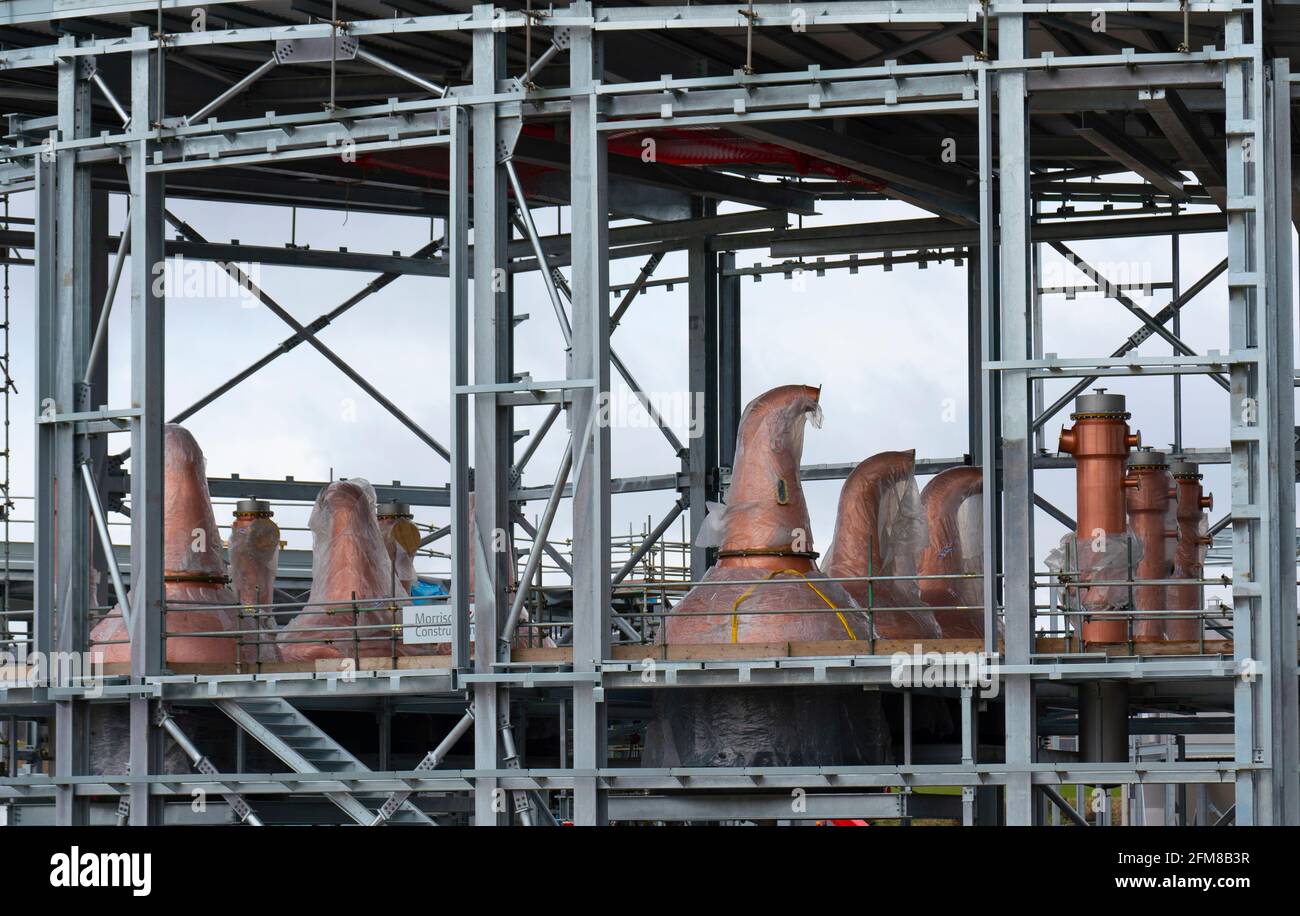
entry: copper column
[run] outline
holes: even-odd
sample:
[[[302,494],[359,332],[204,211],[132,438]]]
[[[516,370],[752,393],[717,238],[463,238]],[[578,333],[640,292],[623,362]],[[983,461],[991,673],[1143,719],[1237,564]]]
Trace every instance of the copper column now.
[[[1124,397],[1098,388],[1095,392],[1077,397],[1075,413],[1070,414],[1075,426],[1061,431],[1059,450],[1074,456],[1076,463],[1078,556],[1081,578],[1088,579],[1089,557],[1085,555],[1112,535],[1121,536],[1126,530],[1124,486],[1125,462],[1129,449],[1140,444],[1140,434],[1130,433]],[[1086,642],[1122,643],[1127,641],[1127,627],[1122,619],[1087,620],[1081,628]],[[1081,603],[1084,609],[1107,607],[1108,589],[1081,589]]]
[[[397,584],[408,595],[416,579],[413,562],[421,538],[419,530],[412,520],[413,516],[408,505],[401,502],[393,501],[379,504],[377,508],[378,525],[394,570]]]
[[[229,542],[229,554],[233,587],[241,604],[256,605],[273,603],[281,532],[273,518],[271,503],[255,499],[242,499],[236,504]]]
[[[1129,524],[1136,542],[1141,545],[1141,557],[1134,569],[1138,580],[1158,580],[1171,578],[1173,563],[1173,540],[1178,533],[1173,529],[1174,485],[1164,453],[1143,447],[1129,456],[1128,463],[1129,474],[1125,481]],[[1166,585],[1143,584],[1134,588],[1134,608],[1138,611],[1164,611],[1166,606]],[[1158,642],[1166,638],[1163,616],[1135,618],[1132,638],[1136,642]]]
[[[1176,486],[1176,516],[1178,537],[1175,551],[1173,578],[1198,580],[1204,577],[1204,555],[1210,541],[1205,510],[1213,508],[1213,496],[1205,494],[1200,483],[1201,477],[1196,464],[1176,460],[1169,467]],[[1172,610],[1201,610],[1204,605],[1203,586],[1196,584],[1170,585],[1167,590],[1167,607]],[[1199,617],[1167,619],[1166,636],[1169,641],[1200,641],[1203,623]]]

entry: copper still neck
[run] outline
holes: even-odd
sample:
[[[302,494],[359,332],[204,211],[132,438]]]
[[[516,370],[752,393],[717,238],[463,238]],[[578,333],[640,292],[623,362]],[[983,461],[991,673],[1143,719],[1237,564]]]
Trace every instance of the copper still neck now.
[[[717,565],[762,570],[792,570],[805,573],[816,568],[809,515],[799,476],[805,425],[810,415],[819,423],[819,389],[799,384],[774,388],[750,402],[743,413],[737,435],[737,449],[727,499],[727,516]]]
[[[915,451],[884,451],[865,459],[846,478],[840,496],[834,540],[827,556],[826,573],[832,576],[858,576],[883,575],[884,557],[880,527],[881,501],[893,488],[911,479],[914,471]],[[891,583],[845,582],[845,587],[864,607],[870,592],[891,591]],[[885,604],[877,596],[872,605]]]
[[[921,502],[927,525],[927,542],[921,554],[917,572],[922,576],[953,575],[965,573],[963,548],[958,516],[965,501],[982,495],[983,472],[981,467],[956,467],[941,472],[930,481],[921,493]],[[923,578],[918,581],[921,598],[925,604],[939,608],[950,608],[964,604],[963,596],[982,593],[982,580],[968,580]],[[977,610],[935,610],[935,615],[944,638],[975,638],[983,635],[983,613]]]

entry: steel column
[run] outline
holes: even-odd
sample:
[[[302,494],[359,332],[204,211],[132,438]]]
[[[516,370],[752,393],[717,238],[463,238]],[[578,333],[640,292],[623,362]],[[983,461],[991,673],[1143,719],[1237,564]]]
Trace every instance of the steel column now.
[[[162,95],[154,54],[146,47],[131,53],[132,133],[135,139],[128,163],[131,192],[131,402],[141,413],[131,426],[131,559],[133,615],[131,633],[131,672],[134,679],[161,673],[163,665],[163,521],[165,304],[163,295],[165,190],[162,174],[149,171],[149,160],[161,114],[156,107]],[[130,773],[135,776],[159,772],[161,737],[150,713],[150,700],[138,697],[130,700]],[[135,783],[130,790],[130,824],[137,825],[160,823],[147,783]],[[135,28],[131,40],[142,45],[149,41],[150,29]]]
[[[55,388],[59,409],[90,410],[89,389],[75,367],[88,361],[92,334],[92,223],[95,211],[88,167],[79,166],[72,151],[56,156],[58,202],[56,232],[58,284],[57,373]],[[88,493],[76,484],[81,474],[78,463],[89,456],[85,437],[77,434],[73,423],[56,426],[56,568],[58,602],[56,648],[66,659],[85,650],[93,542],[90,536]],[[55,774],[81,775],[87,772],[89,753],[89,710],[83,701],[65,700],[56,703]],[[91,84],[85,77],[86,66],[73,58],[58,63],[59,131],[60,140],[81,139],[91,134]],[[87,805],[62,788],[56,795],[56,819],[59,824],[87,822]],[[66,44],[75,45],[75,39],[65,38]]]
[[[572,306],[573,347],[571,371],[574,377],[593,379],[594,388],[574,389],[570,417],[574,461],[573,514],[573,669],[576,674],[593,671],[610,652],[610,431],[607,424],[599,421],[600,407],[609,394],[608,229],[606,138],[597,129],[601,111],[593,86],[605,76],[601,41],[591,28],[576,27],[571,30],[570,77],[574,93],[571,118]],[[601,691],[593,683],[574,682],[573,697],[574,823],[590,825],[604,824],[608,819],[607,800],[594,775],[606,763],[606,709]],[[591,2],[580,0],[570,8],[578,16],[591,16]]]
[[[691,437],[686,457],[686,470],[689,482],[689,523],[691,542],[691,571],[693,580],[702,578],[710,564],[710,549],[695,544],[707,513],[707,502],[717,499],[718,436],[718,294],[716,256],[710,249],[706,238],[692,241],[688,251],[688,385],[692,420]],[[713,215],[710,207],[696,214],[705,217]]]
[[[730,273],[736,266],[735,253],[727,252],[719,255],[718,292],[718,466],[731,468],[734,461],[739,421],[743,406],[742,393],[742,348],[741,277]]]
[[[1295,528],[1294,485],[1294,379],[1290,218],[1290,133],[1288,68],[1283,60],[1265,68],[1260,32],[1264,12],[1258,3],[1253,10],[1253,43],[1246,44],[1244,16],[1229,16],[1225,36],[1227,48],[1248,51],[1250,56],[1229,65],[1226,80],[1229,330],[1231,351],[1244,356],[1231,367],[1230,417],[1232,449],[1233,610],[1234,653],[1239,675],[1234,691],[1236,778],[1236,823],[1244,825],[1295,823],[1300,817],[1297,769],[1296,605],[1293,552],[1277,548],[1291,542]]]
[[[1028,116],[1025,73],[1009,68],[997,73],[999,190],[997,323],[999,328],[999,360],[1027,360],[1031,354],[1030,325],[1032,274],[1030,223]],[[1026,371],[1000,372],[1000,442],[1002,493],[1002,542],[1005,659],[1011,665],[1028,664],[1033,649],[1032,614],[1033,531],[1031,397]],[[1011,824],[1032,824],[1035,803],[1027,767],[1034,762],[1035,722],[1032,680],[1023,676],[1004,677],[1007,764],[1027,769],[1013,776],[1006,787],[1007,821]],[[999,16],[998,45],[1000,60],[1021,61],[1029,51],[1023,14]]]
[[[470,315],[469,274],[469,207],[470,133],[469,116],[465,109],[457,107],[449,112],[450,145],[449,150],[449,214],[446,225],[446,240],[449,271],[449,331],[451,406],[449,446],[450,558],[451,595],[449,601],[453,616],[452,654],[454,667],[462,671],[469,666],[469,641],[470,619],[468,584],[471,565],[474,561],[468,536],[468,497],[472,473],[469,461],[469,430],[470,396],[459,391],[468,384]]]
[[[490,100],[498,79],[505,78],[503,34],[493,29],[477,29],[473,37],[473,82],[475,96],[489,100],[472,106],[473,148],[474,266],[473,305],[474,383],[485,387],[510,381],[511,315],[507,278],[508,206],[505,173],[496,163],[500,133],[496,105]],[[475,573],[475,673],[485,674],[493,671],[497,638],[507,604],[505,594],[508,577],[504,532],[509,531],[508,476],[512,447],[509,413],[492,389],[473,394],[474,478],[476,540],[472,550]],[[475,764],[478,769],[498,769],[504,766],[498,729],[509,712],[508,691],[485,683],[474,688]],[[510,806],[495,777],[476,781],[474,797],[475,825],[506,824]],[[472,16],[479,21],[492,21],[493,6],[476,4]]]

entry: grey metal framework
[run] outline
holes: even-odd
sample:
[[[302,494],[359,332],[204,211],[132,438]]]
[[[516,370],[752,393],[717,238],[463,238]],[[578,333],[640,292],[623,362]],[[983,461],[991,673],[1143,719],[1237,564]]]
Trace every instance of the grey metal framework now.
[[[271,797],[325,798],[354,821],[420,820],[407,801],[470,796],[476,824],[549,822],[540,792],[570,796],[572,821],[785,818],[792,788],[810,792],[809,816],[926,816],[927,796],[871,789],[963,786],[962,820],[986,820],[990,798],[1008,823],[1040,822],[1063,786],[1234,784],[1236,824],[1300,823],[1295,559],[1293,288],[1292,58],[1300,53],[1300,5],[1280,0],[1091,0],[1087,3],[945,0],[761,3],[500,5],[418,0],[257,0],[203,5],[189,0],[12,0],[0,9],[0,98],[15,115],[0,155],[0,193],[35,192],[35,226],[0,226],[6,261],[34,249],[39,405],[33,592],[35,650],[84,650],[88,609],[115,597],[91,594],[89,568],[117,573],[89,521],[127,477],[105,443],[129,437],[131,676],[108,679],[103,696],[130,708],[130,773],[88,776],[86,686],[0,684],[6,716],[53,716],[53,775],[0,778],[0,801],[52,799],[58,823],[87,822],[93,797],[119,797],[131,824],[162,822],[165,801],[201,788],[241,813]],[[740,277],[735,252],[756,250],[825,270],[955,258],[969,265],[970,455],[918,461],[921,473],[972,461],[985,469],[984,534],[987,650],[1002,626],[1001,693],[1006,759],[988,763],[976,727],[979,696],[963,690],[960,760],[881,766],[664,770],[610,765],[607,740],[624,693],[688,686],[890,684],[887,656],[635,662],[613,657],[612,591],[627,571],[610,568],[611,496],[628,491],[675,490],[680,496],[646,548],[684,514],[694,534],[726,482],[740,407]],[[381,496],[450,507],[455,659],[452,668],[291,674],[173,675],[163,665],[163,301],[153,284],[153,267],[174,253],[215,262],[238,279],[238,261],[375,272],[370,292],[405,274],[449,278],[452,426],[425,431],[316,336],[366,291],[305,326],[260,289],[253,292],[292,332],[267,358],[180,416],[204,406],[284,351],[306,342],[364,388],[419,439],[450,486],[381,488]],[[1226,443],[1188,456],[1231,465],[1233,657],[1042,656],[1035,651],[1035,506],[1071,521],[1034,491],[1034,469],[1073,463],[1039,450],[1042,425],[1069,402],[1043,403],[1041,379],[1210,374],[1230,390]],[[1226,261],[1152,317],[1081,260],[1080,271],[1143,324],[1114,355],[1064,358],[1042,353],[1036,249],[1082,240],[1227,231]],[[267,716],[297,716],[296,707],[379,698],[466,710],[453,731],[411,771],[367,770],[341,749],[282,774],[218,772],[166,714],[167,704],[217,704],[254,736]],[[674,443],[682,462],[659,477],[615,478],[601,406],[612,369],[641,391],[610,341],[620,318],[671,251],[688,254],[689,391],[703,393],[702,438]],[[1146,697],[1194,697],[1232,715],[1232,759],[1082,763],[1046,751],[1038,733],[1041,699],[1090,680],[1136,684]],[[900,223],[787,229],[789,213],[810,213],[819,197],[865,195],[841,182],[768,181],[753,173],[616,162],[607,149],[615,132],[715,126],[835,164],[934,216]],[[445,241],[407,255],[218,244],[167,213],[168,196],[435,215],[446,220]],[[512,662],[511,638],[520,616],[505,555],[492,549],[488,533],[515,525],[522,502],[547,501],[528,569],[535,568],[562,497],[572,506],[572,664]],[[539,270],[566,344],[566,377],[537,381],[514,364],[512,274]],[[446,184],[336,183],[340,150],[359,155],[439,147],[447,151]],[[96,331],[120,272],[131,291],[131,403],[102,406],[106,359]],[[1197,355],[1177,337],[1179,309],[1223,272],[1230,292],[1227,350]],[[556,702],[573,740],[556,769],[530,768],[515,749],[527,699]],[[543,486],[521,480],[536,444],[516,449],[511,408],[543,403],[569,446]],[[532,198],[571,207],[571,233],[541,236],[525,201],[516,162],[550,169]],[[214,479],[213,494],[311,500],[314,483]],[[183,745],[199,772],[164,776],[158,766],[164,731]],[[649,258],[635,283],[621,288],[611,317],[609,262]],[[1132,209],[1103,216],[1039,207],[1085,195]],[[473,768],[440,769],[453,743],[473,729]],[[129,225],[109,239],[107,194],[129,195]],[[470,659],[467,578],[474,565],[478,652]],[[949,133],[959,136],[956,164],[940,166],[929,152]],[[1175,356],[1138,356],[1132,349],[1154,333],[1173,345]],[[532,123],[568,125],[568,147],[525,130]],[[252,95],[300,63],[312,78]],[[845,477],[849,464],[805,468],[805,480]],[[1069,188],[1071,179],[1137,173],[1141,184],[1102,180]],[[479,542],[467,540],[470,486]],[[692,558],[697,579],[710,559],[702,548]],[[718,200],[748,209],[718,214]]]

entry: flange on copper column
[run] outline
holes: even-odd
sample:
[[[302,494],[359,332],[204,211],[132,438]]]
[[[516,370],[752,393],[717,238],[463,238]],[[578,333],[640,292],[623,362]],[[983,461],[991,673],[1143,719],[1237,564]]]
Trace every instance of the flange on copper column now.
[[[1159,580],[1171,578],[1173,568],[1173,552],[1171,548],[1178,531],[1170,528],[1172,501],[1176,493],[1165,453],[1144,446],[1131,454],[1127,463],[1129,474],[1125,481],[1129,526],[1135,539],[1141,546],[1141,557],[1133,571],[1137,580]],[[1166,605],[1166,585],[1143,584],[1134,587],[1134,608],[1138,611],[1165,611]],[[1136,617],[1132,636],[1135,642],[1157,642],[1165,639],[1165,625],[1162,616]]]
[[[1076,463],[1077,513],[1077,542],[1087,544],[1125,533],[1126,519],[1124,494],[1125,462],[1130,448],[1140,445],[1140,433],[1130,433],[1124,396],[1096,389],[1094,393],[1078,396],[1071,418],[1075,425],[1060,432],[1059,451],[1073,455]],[[1085,642],[1122,643],[1127,641],[1127,627],[1122,619],[1085,620],[1082,629]],[[1106,608],[1109,589],[1080,589],[1080,601],[1084,610]],[[1104,571],[1099,577],[1084,547],[1079,552],[1080,579],[1105,577]]]
[[[1205,532],[1204,511],[1213,508],[1213,496],[1204,493],[1200,481],[1202,476],[1197,465],[1184,461],[1172,461],[1169,469],[1176,485],[1176,515],[1178,536],[1175,552],[1173,578],[1199,580],[1204,576],[1204,552],[1212,540]],[[1201,584],[1181,584],[1169,586],[1166,593],[1167,607],[1173,610],[1201,610],[1204,605],[1204,590]],[[1202,634],[1202,620],[1198,617],[1168,619],[1166,623],[1166,638],[1170,641],[1199,641]]]
[[[419,546],[421,537],[419,529],[412,520],[413,516],[409,505],[398,500],[377,504],[376,515],[380,531],[397,579],[408,595],[415,581],[413,561]]]

